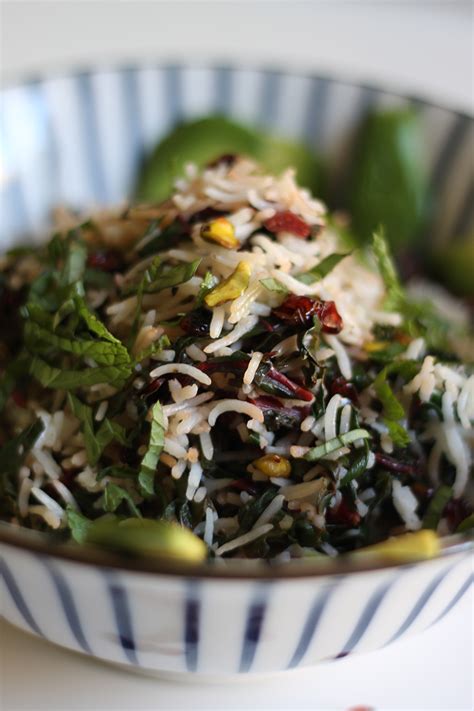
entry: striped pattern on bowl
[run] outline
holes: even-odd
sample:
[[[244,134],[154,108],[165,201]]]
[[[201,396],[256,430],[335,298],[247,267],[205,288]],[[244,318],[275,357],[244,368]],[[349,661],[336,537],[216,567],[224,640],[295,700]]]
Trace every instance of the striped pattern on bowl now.
[[[267,128],[286,136],[304,140],[329,162],[331,184],[335,190],[350,161],[354,132],[369,107],[397,107],[416,106],[420,112],[426,144],[426,165],[434,195],[435,211],[434,227],[427,238],[440,242],[465,235],[474,222],[474,193],[472,167],[474,124],[470,117],[420,100],[330,78],[288,72],[227,67],[169,66],[138,66],[115,69],[96,69],[71,75],[42,78],[4,89],[2,93],[0,128],[2,248],[10,246],[27,233],[39,235],[48,223],[51,208],[59,203],[81,208],[118,203],[129,195],[142,157],[178,121],[217,112]]]

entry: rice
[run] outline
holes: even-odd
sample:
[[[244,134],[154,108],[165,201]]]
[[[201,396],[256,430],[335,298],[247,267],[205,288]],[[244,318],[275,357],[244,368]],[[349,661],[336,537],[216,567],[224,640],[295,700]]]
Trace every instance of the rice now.
[[[200,536],[217,558],[253,555],[256,548],[241,549],[263,536],[270,558],[288,560],[315,552],[329,556],[366,543],[364,531],[376,530],[385,536],[422,527],[421,516],[447,478],[442,470],[447,463],[453,472],[453,497],[468,502],[473,490],[470,476],[474,438],[474,377],[466,364],[435,358],[428,328],[412,338],[400,314],[386,309],[387,289],[380,275],[353,253],[319,279],[305,273],[345,250],[335,222],[325,227],[325,207],[297,184],[292,169],[276,177],[260,173],[250,160],[223,161],[202,171],[188,165],[171,199],[159,206],[139,206],[96,216],[93,249],[112,249],[122,266],[112,274],[113,288],[90,288],[80,279],[74,301],[83,287],[85,310],[55,327],[55,337],[70,326],[79,345],[50,353],[52,378],[71,368],[87,381],[90,369],[105,369],[104,382],[70,388],[79,403],[71,410],[67,389],[37,386],[26,407],[14,405],[0,417],[9,439],[44,425],[34,443],[19,447],[16,497],[17,517],[29,525],[29,515],[41,516],[45,524],[65,535],[70,524],[64,510],[68,506],[93,519],[102,515],[113,486],[122,487],[143,515],[182,520],[191,509],[194,534]],[[28,255],[29,265],[14,257],[7,258],[7,283],[23,288],[44,269],[35,256]],[[389,479],[394,512],[386,521],[381,507],[371,505],[380,491],[380,474]],[[340,446],[313,462],[315,448],[361,427],[369,437],[335,442]],[[141,462],[157,462],[155,474],[156,495],[142,492]],[[169,227],[173,236],[170,244],[143,258],[138,254]],[[228,221],[229,244],[207,229],[216,216]],[[129,517],[134,513],[125,499],[117,504],[116,516]],[[213,308],[208,296],[225,279],[229,292],[219,290]],[[436,522],[437,531],[453,532],[448,516]],[[39,318],[44,325],[56,317],[49,312]],[[306,532],[313,532],[314,545],[306,546]],[[162,337],[162,350],[148,351]],[[305,522],[303,538],[297,519]]]

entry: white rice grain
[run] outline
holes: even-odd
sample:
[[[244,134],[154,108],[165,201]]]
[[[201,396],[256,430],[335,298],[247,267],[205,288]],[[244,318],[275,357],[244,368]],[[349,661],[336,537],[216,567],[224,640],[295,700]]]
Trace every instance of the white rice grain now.
[[[252,528],[257,529],[261,526],[270,522],[273,517],[281,510],[285,499],[285,495],[278,494],[270,503],[264,510],[257,520]]]
[[[226,412],[236,412],[246,414],[251,418],[260,423],[264,422],[263,412],[255,405],[235,399],[225,399],[217,402],[217,403],[210,412],[208,418],[209,425],[213,428],[219,416]]]
[[[249,315],[240,321],[229,334],[211,343],[204,348],[205,354],[210,354],[214,353],[223,347],[227,347],[235,343],[244,335],[253,329],[258,322],[258,317],[255,315]]]
[[[325,339],[328,345],[334,350],[341,374],[349,381],[352,377],[352,367],[350,359],[344,346],[336,336],[331,334],[325,334]]]
[[[149,374],[151,378],[158,378],[164,375],[175,373],[179,373],[191,377],[204,385],[208,386],[211,385],[211,379],[207,375],[197,368],[188,364],[178,363],[172,363],[160,366],[153,370]]]
[[[213,310],[210,324],[209,329],[209,334],[212,339],[216,339],[220,337],[224,325],[225,315],[225,306],[216,306]]]
[[[248,544],[266,534],[273,529],[273,524],[265,524],[257,529],[253,529],[247,533],[228,542],[217,548],[215,552],[216,556],[221,556],[231,551]]]
[[[247,385],[251,385],[261,362],[264,354],[256,350],[252,355],[249,362],[247,367],[243,376],[243,383]]]

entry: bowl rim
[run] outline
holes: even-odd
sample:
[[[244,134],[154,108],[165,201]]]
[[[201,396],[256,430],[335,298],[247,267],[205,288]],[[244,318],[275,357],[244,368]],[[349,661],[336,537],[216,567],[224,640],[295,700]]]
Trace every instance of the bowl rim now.
[[[279,581],[306,578],[336,577],[347,575],[393,569],[406,569],[415,565],[442,560],[461,554],[474,553],[474,539],[465,535],[456,534],[445,538],[440,552],[430,558],[422,557],[414,559],[395,561],[387,555],[355,558],[349,555],[326,559],[316,562],[309,559],[298,559],[274,565],[261,559],[249,560],[236,559],[227,560],[225,565],[213,567],[209,562],[194,564],[176,560],[130,557],[105,549],[83,544],[53,542],[49,534],[24,528],[0,521],[0,555],[3,545],[69,563],[92,566],[118,571],[145,574],[154,577],[172,576],[182,578],[224,580],[257,581]]]
[[[474,552],[474,540],[466,536],[455,535],[446,538],[441,551],[431,558],[396,561],[387,556],[352,559],[350,555],[319,561],[295,560],[273,566],[267,562],[235,560],[228,561],[226,566],[213,567],[208,563],[195,565],[161,559],[133,558],[91,546],[52,542],[49,535],[16,526],[0,521],[0,550],[4,546],[58,559],[66,562],[158,576],[256,581],[261,580],[284,580],[327,577],[389,569],[407,568],[413,565],[447,558],[461,553]],[[197,62],[168,59],[158,60],[145,58],[126,62],[108,61],[47,69],[6,79],[1,82],[0,92],[34,86],[57,79],[72,79],[82,76],[90,76],[107,71],[121,73],[145,69],[178,70],[182,71],[189,68],[216,71],[251,71],[273,76],[306,78],[312,80],[320,80],[373,92],[385,93],[406,100],[415,106],[445,111],[472,121],[474,116],[466,111],[424,96],[376,81],[359,80],[354,76],[293,66],[285,67],[277,63],[253,62],[234,62],[227,60],[201,60]]]
[[[433,96],[420,94],[416,91],[405,91],[397,82],[385,84],[381,81],[362,78],[338,71],[332,72],[328,70],[308,69],[296,65],[287,67],[277,62],[253,61],[242,61],[234,62],[224,58],[209,59],[209,60],[197,58],[196,62],[171,57],[160,59],[146,58],[127,61],[115,60],[103,60],[93,63],[72,64],[61,67],[48,67],[43,70],[22,72],[0,80],[0,93],[12,89],[17,89],[28,86],[36,86],[48,81],[94,75],[101,72],[116,72],[123,73],[146,69],[177,70],[181,71],[189,69],[220,71],[250,71],[272,76],[295,77],[326,81],[330,83],[356,87],[371,92],[385,93],[409,101],[412,105],[444,111],[469,120],[474,120],[474,113]]]

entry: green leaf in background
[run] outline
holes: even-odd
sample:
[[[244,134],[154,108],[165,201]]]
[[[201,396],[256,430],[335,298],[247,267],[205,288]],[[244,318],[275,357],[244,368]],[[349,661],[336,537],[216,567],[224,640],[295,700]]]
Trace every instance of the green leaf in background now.
[[[165,431],[163,410],[160,403],[156,402],[152,409],[152,418],[149,442],[147,451],[142,459],[138,479],[143,494],[154,495],[154,481],[156,469],[164,444],[164,435]]]
[[[348,201],[354,230],[361,241],[368,241],[372,233],[380,224],[384,225],[388,241],[396,253],[414,243],[426,219],[429,200],[427,182],[424,171],[424,145],[419,117],[414,109],[386,110],[371,113],[364,122],[353,161],[354,166]]]
[[[306,284],[311,284],[322,279],[326,276],[346,257],[350,255],[350,253],[339,254],[334,252],[325,258],[317,265],[310,270],[296,276],[298,280]]]
[[[304,186],[316,192],[320,176],[319,163],[310,149],[302,144],[288,140],[278,138],[242,125],[222,116],[211,116],[179,125],[161,141],[145,163],[139,176],[136,191],[138,199],[148,202],[161,201],[169,196],[175,179],[183,175],[185,164],[191,162],[201,167],[223,155],[230,154],[248,156],[260,162],[266,170],[277,174],[291,166],[296,169],[298,181]]]
[[[474,297],[474,234],[473,234],[464,239],[456,240],[451,241],[448,246],[442,248],[438,248],[434,253],[431,260],[434,273],[452,292],[460,296]]]

